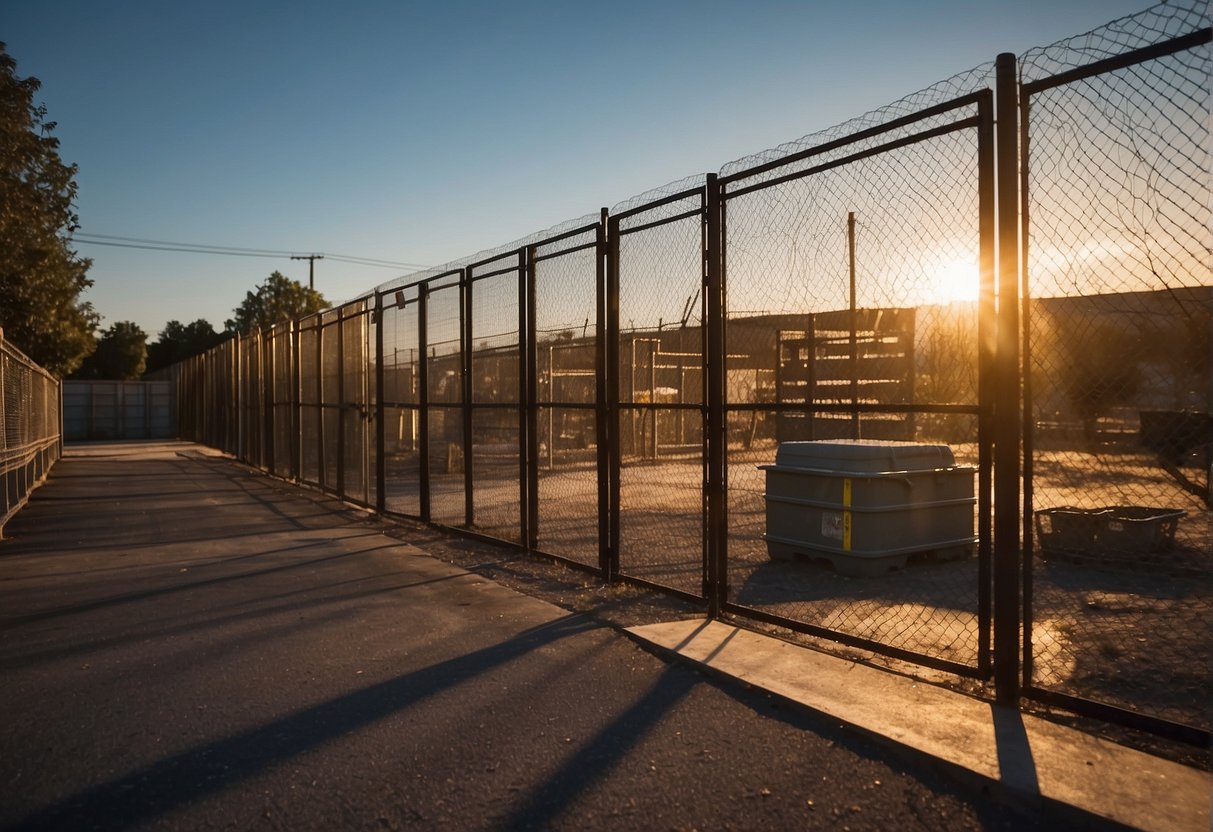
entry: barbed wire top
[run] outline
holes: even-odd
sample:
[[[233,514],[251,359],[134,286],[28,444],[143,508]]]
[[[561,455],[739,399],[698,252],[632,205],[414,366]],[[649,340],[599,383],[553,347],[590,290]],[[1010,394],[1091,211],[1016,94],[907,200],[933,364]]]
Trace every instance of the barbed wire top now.
[[[950,101],[992,86],[994,77],[994,62],[990,61],[954,75],[884,106],[833,126],[806,135],[800,138],[757,153],[737,159],[722,166],[719,172],[721,177],[735,176],[753,168],[771,163],[890,122],[902,117],[918,113],[927,108]],[[862,145],[851,144],[847,152],[856,152]],[[894,137],[887,134],[879,140],[886,141]],[[932,125],[921,122],[916,129]]]
[[[1022,81],[1028,83],[1104,59],[1109,58],[1185,35],[1210,25],[1209,4],[1203,0],[1177,0],[1173,2],[1164,2],[1139,12],[1119,18],[1085,33],[1066,38],[1049,45],[1029,49],[1020,56]],[[1208,46],[1203,49],[1207,56]]]

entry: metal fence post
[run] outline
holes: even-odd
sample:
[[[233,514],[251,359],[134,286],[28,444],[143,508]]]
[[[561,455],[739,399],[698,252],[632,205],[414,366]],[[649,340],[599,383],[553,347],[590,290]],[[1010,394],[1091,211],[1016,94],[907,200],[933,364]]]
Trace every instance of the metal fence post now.
[[[326,409],[324,403],[324,367],[323,363],[324,347],[324,338],[323,313],[317,312],[313,318],[316,332],[315,367],[315,389],[317,416],[317,436],[318,464],[317,483],[323,490],[327,485],[326,422]]]
[[[384,392],[384,314],[383,293],[376,291],[375,296],[375,304],[372,322],[375,327],[375,398],[374,407],[375,431],[375,466],[376,510],[382,514],[386,509],[385,417]]]
[[[346,307],[342,306],[337,311],[337,422],[336,457],[336,492],[342,499],[346,499],[345,486],[345,454],[348,406],[345,382],[345,339],[344,335]]]
[[[608,580],[613,580],[620,570],[621,531],[620,526],[621,481],[620,402],[620,264],[619,219],[611,216],[609,223],[604,289],[606,331],[604,357],[605,361],[605,400],[604,409],[608,424],[607,504],[599,509],[606,512],[609,569],[607,573]]]
[[[979,177],[978,188],[979,210],[979,282],[977,332],[978,368],[977,394],[979,407],[978,424],[978,621],[978,670],[985,679],[992,674],[991,644],[992,614],[992,527],[993,409],[992,399],[996,384],[994,369],[996,318],[995,290],[997,221],[995,191],[995,126],[992,91],[987,90],[979,101],[978,108],[980,118],[978,156]]]
[[[996,337],[996,384],[994,392],[994,674],[997,700],[1003,704],[1014,704],[1019,697],[1019,543],[1020,521],[1019,480],[1019,382],[1018,349],[1019,327],[1018,302],[1019,261],[1018,87],[1016,55],[1000,53],[996,62],[996,109],[998,280],[998,323]]]
[[[465,527],[474,528],[473,432],[474,423],[472,406],[473,394],[472,350],[473,346],[473,271],[470,267],[461,274],[460,291],[461,385],[462,458],[463,466]]]
[[[599,569],[605,580],[612,580],[611,543],[609,517],[610,495],[610,438],[615,432],[615,426],[610,423],[607,407],[607,366],[606,279],[610,249],[607,243],[609,214],[605,207],[600,210],[600,219],[596,234],[595,262],[596,266],[596,294],[595,298],[596,326],[595,351],[595,421],[598,480],[597,485],[597,504]]]
[[[704,294],[706,303],[707,353],[705,360],[707,375],[707,510],[708,527],[704,594],[708,601],[708,615],[712,618],[719,616],[723,602],[727,599],[725,558],[727,542],[727,531],[725,519],[725,461],[727,437],[724,402],[725,393],[724,300],[722,276],[721,225],[721,191],[716,174],[707,174],[706,193]]]
[[[520,308],[519,321],[521,342],[524,348],[520,359],[523,366],[520,375],[520,399],[523,403],[521,431],[525,441],[523,480],[524,487],[520,496],[522,512],[522,544],[532,550],[538,547],[539,505],[538,392],[537,303],[535,274],[536,266],[536,250],[533,245],[519,251]]]
[[[274,392],[275,356],[277,344],[272,328],[267,337],[263,339],[261,369],[262,374],[263,418],[263,461],[265,469],[272,474],[276,473],[276,449],[274,423],[275,415]]]
[[[417,333],[419,362],[417,366],[418,406],[419,502],[419,512],[423,521],[430,522],[431,517],[429,400],[428,315],[428,283],[421,283],[418,287]]]
[[[289,415],[291,435],[291,478],[299,482],[302,478],[303,439],[302,434],[302,388],[300,338],[299,320],[291,320],[289,332],[289,354],[288,369],[290,377],[290,392]]]
[[[63,384],[62,379],[55,379],[57,403],[56,412],[58,427],[58,431],[55,454],[55,461],[62,457],[64,444],[64,413]],[[0,340],[2,340],[2,333],[0,333]],[[0,380],[0,386],[2,386],[2,380]]]
[[[1033,564],[1035,556],[1033,530],[1033,450],[1034,442],[1032,364],[1031,340],[1032,324],[1031,294],[1029,284],[1029,234],[1031,228],[1029,186],[1030,160],[1030,94],[1021,87],[1019,105],[1020,205],[1022,234],[1020,254],[1022,275],[1021,308],[1022,404],[1021,438],[1022,466],[1022,538],[1023,542],[1021,586],[1022,604],[1021,684],[1024,689],[1032,687],[1033,674]]]

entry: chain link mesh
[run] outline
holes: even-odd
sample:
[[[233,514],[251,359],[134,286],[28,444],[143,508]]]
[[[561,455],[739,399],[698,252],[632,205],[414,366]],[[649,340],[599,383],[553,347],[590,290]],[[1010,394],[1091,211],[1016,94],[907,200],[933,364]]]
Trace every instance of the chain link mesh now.
[[[304,482],[319,486],[321,482],[320,443],[321,435],[320,358],[319,350],[320,340],[320,319],[318,315],[301,320],[298,329],[299,396],[301,433],[300,446],[301,450],[300,477]]]
[[[371,504],[373,496],[373,449],[370,419],[372,406],[370,397],[373,377],[371,330],[368,324],[369,314],[365,300],[346,304],[341,310],[342,346],[340,426],[344,445],[342,456],[343,470],[342,493],[345,498],[361,504]]]
[[[977,667],[979,656],[979,563],[976,556],[977,374],[977,302],[979,282],[978,136],[975,125],[844,163],[846,159],[922,131],[973,118],[977,105],[972,103],[923,121],[844,144],[834,130],[814,137],[827,151],[774,168],[775,153],[751,159],[768,168],[753,176],[735,166],[726,187],[726,219],[729,583],[733,599],[741,605],[936,659]],[[968,514],[911,553],[889,559],[871,558],[825,527],[845,509],[841,477],[820,483],[808,475],[783,481],[770,467],[782,442],[838,439],[946,444],[954,451]],[[911,109],[940,103],[966,85],[956,80],[850,124],[855,129],[869,129]],[[875,504],[854,518],[856,540],[887,525],[891,546],[898,549],[897,512]],[[769,536],[792,516],[801,530],[793,543]],[[783,148],[788,154],[816,147],[805,140]],[[935,405],[967,408],[967,412],[930,412]],[[959,79],[983,79],[986,71],[975,70]]]
[[[1213,603],[1213,538],[1210,521],[1209,486],[1213,417],[1210,359],[1213,348],[1210,226],[1209,45],[1200,46],[1049,87],[1049,76],[1188,33],[1209,23],[1197,6],[1164,6],[1113,22],[1104,28],[1022,56],[1024,79],[1046,82],[1025,100],[1029,234],[1027,241],[1029,458],[1035,556],[1032,563],[1031,683],[1040,687],[1107,702],[1207,728],[1213,647],[1209,626]]]
[[[464,526],[466,521],[465,488],[462,455],[464,443],[462,368],[463,364],[461,291],[456,275],[429,289],[427,300],[427,320],[429,423],[429,458],[431,514],[434,521],[453,526]]]
[[[704,542],[704,461],[703,222],[704,199],[702,188],[649,209],[639,205],[619,221],[619,344],[620,412],[618,428],[620,462],[619,559],[621,573],[695,594],[702,593],[702,554]],[[659,195],[663,201],[679,192]]]
[[[594,567],[599,563],[599,475],[597,419],[597,355],[600,348],[598,259],[597,241],[600,227],[596,222],[589,230],[547,245],[537,245],[535,266],[536,414],[538,464],[537,548]]]
[[[384,505],[386,510],[416,517],[421,516],[421,469],[420,372],[421,366],[419,321],[420,307],[418,286],[414,286],[387,294],[379,324],[383,333],[383,388],[381,392],[384,405]]]
[[[274,473],[281,477],[291,477],[297,446],[297,439],[293,422],[292,412],[295,395],[294,388],[292,327],[289,322],[273,326],[270,337],[270,381],[272,437]]]
[[[0,331],[0,453],[0,534],[8,520],[25,502],[33,488],[42,481],[59,456],[61,440],[60,429],[61,383],[6,341]]]
[[[470,323],[472,432],[470,445],[472,461],[473,528],[501,539],[521,543],[521,495],[520,456],[522,391],[520,385],[523,334],[519,326],[519,257],[516,251],[474,268],[470,285],[471,319]]]
[[[242,420],[245,427],[242,434],[244,456],[254,465],[264,467],[266,462],[263,449],[262,439],[264,428],[264,421],[262,417],[262,406],[264,399],[261,388],[262,352],[263,339],[259,331],[240,341],[239,394],[238,400],[243,409]]]

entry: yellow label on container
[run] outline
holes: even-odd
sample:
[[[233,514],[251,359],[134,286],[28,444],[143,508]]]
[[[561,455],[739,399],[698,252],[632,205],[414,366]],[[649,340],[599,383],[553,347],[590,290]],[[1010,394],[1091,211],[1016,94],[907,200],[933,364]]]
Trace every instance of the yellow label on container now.
[[[850,551],[852,544],[852,513],[850,509],[852,502],[852,480],[849,478],[843,478],[843,547],[844,551]]]

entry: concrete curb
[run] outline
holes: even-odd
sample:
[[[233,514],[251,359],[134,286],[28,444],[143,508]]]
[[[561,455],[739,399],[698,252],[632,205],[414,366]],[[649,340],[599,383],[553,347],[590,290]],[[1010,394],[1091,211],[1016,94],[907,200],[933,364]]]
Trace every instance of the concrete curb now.
[[[859,664],[721,622],[695,619],[627,628],[624,632],[643,646],[669,657],[690,662],[716,675],[744,682],[885,742],[917,763],[925,760],[1004,803],[1032,809],[1068,826],[1154,830],[1209,830],[1212,783],[1211,774],[1106,741],[1083,732],[895,674]]]

